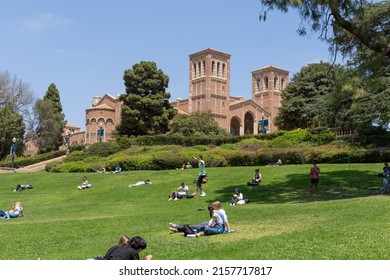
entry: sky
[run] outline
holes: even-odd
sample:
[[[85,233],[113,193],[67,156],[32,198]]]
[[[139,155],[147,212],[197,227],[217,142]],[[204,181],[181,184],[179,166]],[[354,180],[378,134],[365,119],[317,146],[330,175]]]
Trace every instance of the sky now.
[[[93,96],[102,96],[107,93],[116,96],[125,92],[123,76],[125,70],[142,61],[153,61],[169,78],[169,86],[167,90],[171,95],[171,101],[188,98],[189,90],[189,54],[210,48],[231,54],[231,96],[241,96],[251,99],[251,71],[270,65],[290,71],[290,79],[306,64],[331,60],[327,45],[318,39],[319,34],[310,34],[306,37],[300,37],[296,32],[300,23],[298,12],[294,9],[285,14],[275,10],[268,12],[266,22],[259,21],[260,0],[198,0],[194,1],[178,0],[101,0],[97,1],[77,0],[24,0],[12,1],[0,0],[0,72],[6,72],[29,84],[36,98],[43,98],[50,84],[54,83],[59,91],[65,119],[70,123],[85,129],[85,110],[91,107]]]

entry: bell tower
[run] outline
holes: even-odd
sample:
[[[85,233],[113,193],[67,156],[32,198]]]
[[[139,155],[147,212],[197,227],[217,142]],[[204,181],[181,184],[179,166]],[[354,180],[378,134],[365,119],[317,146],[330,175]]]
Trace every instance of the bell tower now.
[[[220,127],[225,127],[228,117],[229,109],[230,87],[230,54],[208,48],[202,51],[189,55],[190,62],[189,77],[189,113],[200,111],[203,112],[210,112]]]
[[[252,99],[258,104],[270,113],[270,118],[268,121],[269,131],[272,132],[278,129],[273,123],[274,119],[278,113],[281,106],[282,96],[282,90],[287,86],[288,82],[288,78],[289,72],[286,70],[272,66],[268,66],[252,71]]]

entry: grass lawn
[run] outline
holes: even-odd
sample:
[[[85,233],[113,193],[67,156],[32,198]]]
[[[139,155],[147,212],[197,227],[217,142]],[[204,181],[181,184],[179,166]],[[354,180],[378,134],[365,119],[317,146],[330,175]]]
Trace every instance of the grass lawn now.
[[[261,187],[247,187],[246,183],[253,175],[255,167],[208,168],[209,182],[204,186],[207,196],[203,198],[184,199],[176,201],[168,201],[168,195],[184,181],[189,187],[191,192],[195,190],[193,181],[197,176],[197,169],[177,171],[134,171],[111,174],[49,173],[45,172],[0,174],[0,208],[7,212],[13,202],[20,200],[24,205],[25,217],[0,222],[0,260],[10,259],[27,260],[42,259],[81,260],[104,254],[109,247],[115,244],[121,235],[140,235],[148,241],[148,247],[141,255],[151,254],[158,260],[212,260],[216,259],[243,260],[269,259],[274,260],[311,260],[390,259],[390,196],[369,194],[381,187],[381,178],[375,176],[382,171],[383,164],[321,164],[320,193],[317,197],[308,196],[308,189],[310,165],[288,165],[280,167],[260,167],[263,178]],[[168,223],[197,223],[208,220],[207,205],[215,200],[223,201],[231,226],[237,233],[197,238],[185,238],[182,234],[169,232]],[[244,197],[253,200],[249,204],[230,207],[229,203],[236,186],[241,186]],[[93,188],[80,191],[76,190],[85,174]],[[17,184],[23,184],[32,182],[34,189],[20,192],[13,192]],[[152,184],[131,188],[128,184],[151,178]]]

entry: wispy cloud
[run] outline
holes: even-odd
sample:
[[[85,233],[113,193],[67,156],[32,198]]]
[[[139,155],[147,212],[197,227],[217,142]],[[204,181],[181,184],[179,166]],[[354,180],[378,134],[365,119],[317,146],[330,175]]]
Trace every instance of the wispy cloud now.
[[[21,31],[36,32],[48,31],[55,30],[55,29],[68,26],[72,24],[72,20],[48,13],[43,13],[38,15],[34,18],[24,20],[20,22],[20,26],[19,30]]]

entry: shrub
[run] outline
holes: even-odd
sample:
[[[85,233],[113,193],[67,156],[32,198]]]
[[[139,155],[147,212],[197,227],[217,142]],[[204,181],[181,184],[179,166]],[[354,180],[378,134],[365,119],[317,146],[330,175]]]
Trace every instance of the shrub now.
[[[110,155],[114,154],[120,151],[120,146],[115,142],[99,142],[91,145],[85,152],[87,156],[95,156],[106,157]]]

